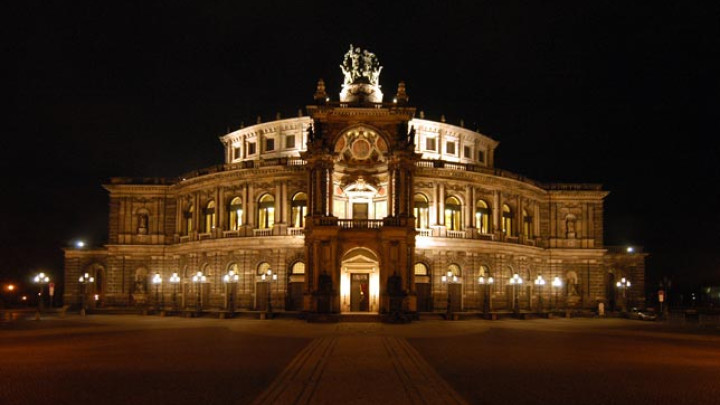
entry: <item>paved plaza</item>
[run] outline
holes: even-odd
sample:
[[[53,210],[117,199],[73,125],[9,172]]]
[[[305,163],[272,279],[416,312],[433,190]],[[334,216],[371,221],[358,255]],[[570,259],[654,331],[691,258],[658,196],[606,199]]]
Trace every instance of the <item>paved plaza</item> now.
[[[54,316],[0,323],[0,404],[384,404],[720,404],[720,330],[619,319],[551,319],[483,321],[423,321],[400,325],[365,322],[316,324],[284,319],[267,320],[188,318],[124,315],[90,315],[84,318],[70,314],[64,318]]]

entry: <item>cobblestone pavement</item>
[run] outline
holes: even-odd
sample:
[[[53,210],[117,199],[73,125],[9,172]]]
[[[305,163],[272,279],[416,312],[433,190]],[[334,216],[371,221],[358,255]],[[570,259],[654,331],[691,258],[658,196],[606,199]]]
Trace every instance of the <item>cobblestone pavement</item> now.
[[[193,319],[146,316],[93,315],[84,318],[70,315],[64,319],[45,317],[39,322],[29,320],[0,325],[0,404],[65,404],[92,403],[115,404],[384,404],[442,404],[459,403],[482,404],[720,404],[720,332],[671,327],[658,323],[610,319],[561,319],[522,321],[426,321],[403,325],[368,323],[313,324],[293,320]]]

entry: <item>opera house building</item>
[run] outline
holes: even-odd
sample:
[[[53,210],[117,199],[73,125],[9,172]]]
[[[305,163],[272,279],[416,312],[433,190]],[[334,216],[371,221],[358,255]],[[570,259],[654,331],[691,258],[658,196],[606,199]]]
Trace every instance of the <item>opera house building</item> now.
[[[224,149],[223,163],[174,178],[111,178],[103,185],[109,195],[108,241],[103,246],[65,249],[65,303],[91,308],[140,307],[179,312],[268,313],[342,319],[343,314],[374,314],[379,318],[416,319],[424,313],[475,314],[597,310],[600,303],[606,310],[644,302],[645,254],[638,248],[605,246],[603,239],[603,202],[608,193],[598,184],[544,183],[494,167],[497,140],[462,125],[427,119],[411,105],[403,82],[389,98],[381,93],[379,60],[371,52],[351,47],[340,66],[345,79],[338,98],[330,96],[320,79],[310,105],[293,117],[247,126],[219,137]]]

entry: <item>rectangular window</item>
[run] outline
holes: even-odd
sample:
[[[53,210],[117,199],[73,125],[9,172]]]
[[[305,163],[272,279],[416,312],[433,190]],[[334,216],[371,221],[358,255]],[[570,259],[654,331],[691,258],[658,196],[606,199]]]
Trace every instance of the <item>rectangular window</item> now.
[[[435,151],[436,151],[436,139],[434,138],[426,138],[426,150]]]
[[[294,135],[290,135],[286,137],[286,143],[285,147],[286,149],[290,149],[295,148],[295,137]]]
[[[256,143],[254,142],[248,142],[247,151],[248,149],[248,155],[254,155],[256,152]]]
[[[270,138],[268,138],[267,137],[265,146],[266,146],[265,150],[266,152],[273,151],[275,150],[274,139]]]
[[[446,153],[449,154],[454,155],[456,154],[455,147],[455,143],[450,141],[449,141],[447,142],[446,143]]]
[[[484,151],[480,150],[478,152],[478,162],[483,163],[485,162],[485,155]]]
[[[241,157],[241,148],[239,147],[234,147],[233,150],[233,158],[236,159],[240,159]]]
[[[464,146],[464,158],[472,159],[472,152],[470,147],[468,146]]]

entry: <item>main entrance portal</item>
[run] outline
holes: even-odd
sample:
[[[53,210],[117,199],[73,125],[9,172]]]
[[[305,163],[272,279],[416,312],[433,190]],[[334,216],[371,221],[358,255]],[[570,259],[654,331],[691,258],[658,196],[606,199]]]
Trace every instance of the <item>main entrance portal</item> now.
[[[369,312],[369,274],[357,273],[351,273],[351,283],[350,300],[351,312]]]
[[[377,313],[379,309],[379,263],[376,254],[367,248],[356,248],[347,252],[343,257],[341,271],[341,312],[366,312]]]

